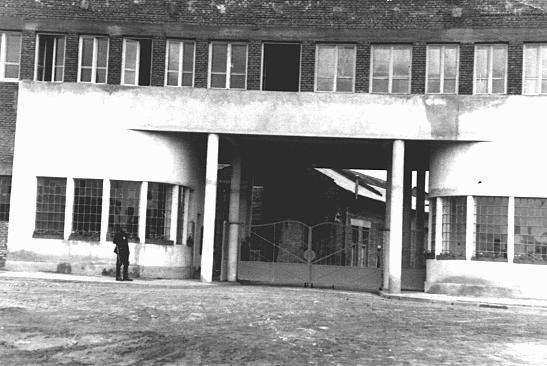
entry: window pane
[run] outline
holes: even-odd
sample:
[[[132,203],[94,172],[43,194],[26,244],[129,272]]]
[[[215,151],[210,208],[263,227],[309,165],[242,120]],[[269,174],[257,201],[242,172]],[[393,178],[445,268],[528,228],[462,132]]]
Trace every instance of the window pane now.
[[[340,47],[338,50],[338,68],[337,72],[339,77],[348,77],[353,78],[354,74],[354,62],[355,52],[354,48]]]
[[[72,235],[83,236],[81,239],[94,240],[99,240],[101,224],[102,204],[102,180],[84,179],[75,179],[74,196],[73,212]]]
[[[211,68],[212,72],[221,72],[226,73],[227,51],[227,45],[223,44],[212,44],[212,66]]]
[[[392,84],[392,93],[409,93],[409,80],[407,79],[393,79]]]
[[[387,93],[388,91],[388,80],[386,79],[373,79],[372,86],[372,92],[383,93]]]
[[[82,82],[91,82],[92,71],[91,68],[82,68],[80,78]]]
[[[106,83],[106,69],[97,69],[96,72],[96,83]]]
[[[5,77],[8,78],[18,78],[19,76],[19,65],[6,65],[5,68]]]
[[[505,80],[503,79],[494,79],[492,82],[492,93],[505,93]]]
[[[183,73],[182,82],[182,86],[193,86],[193,73],[185,73],[187,72]]]
[[[224,74],[212,74],[211,77],[211,87],[216,88],[226,88],[226,75]]]
[[[119,225],[125,224],[129,235],[129,238],[135,241],[139,241],[138,234],[139,208],[140,192],[141,182],[117,181],[111,181],[109,215],[107,237],[111,240]]]
[[[524,73],[526,78],[531,78],[537,76],[538,47],[526,46],[524,50]]]
[[[443,92],[446,93],[456,93],[456,79],[445,79],[444,82],[444,88]]]
[[[183,58],[183,71],[188,72],[192,72],[193,74],[194,54],[194,43],[189,42],[185,42],[187,43],[184,43]]]
[[[427,84],[428,92],[431,93],[440,93],[440,79],[435,79],[431,78],[429,79],[428,80],[428,86]]]
[[[457,62],[458,48],[455,46],[445,47],[444,66],[444,71],[445,77],[455,77],[457,74]]]
[[[171,71],[167,73],[167,85],[172,86],[177,86],[178,84],[178,72],[171,72]]]
[[[547,80],[545,79],[543,79],[541,83],[542,86],[541,93],[547,93]]]
[[[237,73],[244,74],[246,71],[246,49],[247,49],[246,45],[232,45],[231,64],[231,73]]]
[[[92,65],[93,53],[93,39],[89,38],[83,38],[82,45],[82,66],[87,66],[91,67]]]
[[[334,76],[331,78],[318,78],[317,81],[317,90],[320,91],[333,91],[334,80]]]
[[[59,37],[57,39],[56,58],[55,56],[57,66],[63,66],[64,64],[64,55],[65,41],[64,37]]]
[[[440,47],[430,47],[428,50],[428,76],[431,77],[431,76],[440,77],[441,73],[440,64],[441,66],[440,59],[441,55],[441,51]]]
[[[338,78],[337,81],[337,85],[336,90],[340,92],[352,92],[353,90],[353,79],[347,78]]]
[[[478,93],[483,94],[488,93],[488,80],[486,79],[478,79],[476,82],[476,93]]]
[[[7,34],[6,37],[7,42],[6,53],[6,61],[8,62],[19,63],[20,58],[21,44],[21,36],[17,34]]]
[[[130,69],[134,70],[136,68],[137,56],[137,52],[139,43],[136,41],[130,40],[126,40],[125,66],[126,69]],[[127,80],[126,78],[126,82],[127,84]]]
[[[373,50],[373,77],[380,76],[389,76],[389,67],[390,49],[386,48],[376,48],[376,46]]]
[[[335,47],[331,46],[320,46],[318,49],[318,57],[317,74],[318,78],[334,79],[334,72],[335,56],[336,50],[335,52]]]
[[[477,79],[486,78],[488,77],[488,49],[483,47],[479,48],[477,48],[476,55],[476,73]]]
[[[245,87],[245,75],[231,75],[230,88],[237,88],[244,89]]]
[[[167,184],[157,183],[149,183],[147,195],[146,228],[145,233],[146,238],[159,243],[163,243],[170,239],[171,203],[173,186]]]
[[[493,75],[491,75],[495,78],[505,78],[506,60],[506,48],[495,47],[493,51]]]
[[[410,75],[411,57],[411,52],[409,48],[401,49],[395,48],[393,51],[393,76],[405,76]]]
[[[532,94],[537,93],[537,79],[525,79],[524,81],[523,90],[524,88],[523,93],[526,94]]]
[[[63,81],[63,67],[61,66],[57,66],[59,67],[55,67],[55,74],[54,81]]]
[[[135,83],[135,71],[128,71],[126,70],[124,74],[124,83],[127,84],[134,85]]]
[[[168,52],[168,70],[173,71],[178,71],[179,67],[179,54],[181,46],[180,42],[173,41],[169,41]]]
[[[108,46],[108,39],[103,37],[104,38],[97,38],[97,46],[98,50],[97,61],[97,66],[100,67],[105,67],[107,66]]]

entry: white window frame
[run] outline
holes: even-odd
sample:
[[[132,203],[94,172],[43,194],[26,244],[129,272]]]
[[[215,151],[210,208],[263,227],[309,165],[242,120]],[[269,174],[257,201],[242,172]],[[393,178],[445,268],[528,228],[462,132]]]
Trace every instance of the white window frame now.
[[[522,84],[522,95],[536,95],[547,94],[547,90],[542,90],[543,69],[541,63],[543,53],[547,53],[547,43],[529,43],[523,45],[523,61]],[[526,71],[526,48],[538,48],[538,56],[535,61],[536,62],[537,76],[535,79],[537,83],[536,91],[532,92],[525,92],[525,82],[527,78]]]
[[[166,48],[165,71],[164,86],[169,87],[182,87],[183,70],[184,52],[184,45],[187,43],[192,43],[194,50],[193,54],[192,77],[192,83],[191,87],[194,87],[195,79],[195,74],[196,52],[196,42],[191,40],[175,39],[168,39],[166,43]],[[170,42],[182,43],[179,52],[179,63],[177,85],[168,85],[168,72],[169,52],[169,48]],[[184,87],[189,87],[188,85]]]
[[[459,88],[459,77],[460,55],[460,46],[457,44],[428,44],[426,51],[426,79],[425,84],[426,90],[426,94],[458,94]],[[445,72],[445,51],[447,47],[452,48],[456,48],[456,65],[455,86],[455,90],[452,92],[444,92]],[[441,72],[440,77],[440,85],[439,92],[432,92],[428,90],[429,86],[429,69],[430,65],[429,50],[434,47],[436,48],[440,48],[440,68]]]
[[[356,45],[346,44],[316,44],[315,61],[315,71],[314,92],[324,92],[347,93],[355,93],[356,75],[356,69],[357,49]],[[319,52],[319,47],[334,47],[336,51],[335,53],[334,68],[334,78],[333,83],[332,90],[318,90],[318,74]],[[337,91],[336,88],[337,82],[339,77],[338,72],[338,56],[340,48],[349,48],[351,45],[354,53],[353,64],[352,91]]]
[[[22,39],[22,34],[18,32],[0,32],[0,81],[18,81],[20,77],[21,69],[21,61]],[[14,34],[12,35],[19,34],[21,41],[20,40],[19,57],[19,61],[17,64],[19,68],[19,75],[15,78],[11,78],[5,77],[5,71],[6,65],[15,65],[15,63],[6,61],[7,53],[7,34]]]
[[[79,38],[78,64],[77,81],[83,83],[97,83],[96,80],[97,60],[98,54],[98,38],[105,38],[107,42],[107,50],[105,72],[105,82],[100,84],[108,84],[108,69],[109,57],[110,41],[109,37],[103,36],[82,35]],[[93,52],[92,57],[91,78],[91,82],[83,81],[81,80],[82,60],[83,51],[82,53],[83,43],[83,39],[93,39]]]
[[[480,95],[502,95],[507,94],[508,63],[508,48],[506,44],[495,43],[493,44],[476,44],[474,50],[474,61],[473,84],[473,94]],[[494,48],[498,47],[502,46],[505,50],[505,64],[504,87],[504,91],[500,93],[493,93],[492,90],[493,79],[492,75],[493,69],[493,52]],[[488,72],[488,84],[486,93],[477,93],[477,63],[478,59],[477,55],[480,48],[488,48],[488,58],[487,62]]]
[[[412,69],[413,45],[406,45],[402,44],[396,45],[376,44],[371,46],[370,59],[369,86],[369,92],[373,94],[387,94],[406,95],[411,93],[412,81]],[[398,93],[392,92],[393,76],[393,51],[396,49],[410,49],[410,54],[409,81],[408,92]],[[388,75],[388,92],[377,92],[373,91],[373,61],[374,59],[373,54],[375,48],[385,48],[389,49],[390,53]]]
[[[243,90],[247,90],[248,72],[248,44],[243,42],[224,42],[214,41],[209,43],[209,51],[208,84],[208,88],[219,89],[232,89],[231,84],[230,86],[232,72],[231,69],[232,45],[244,45],[246,50],[245,55],[245,80],[245,84],[243,88],[232,88],[234,89]],[[227,46],[226,67],[226,78],[225,87],[211,87],[212,75],[212,60],[213,54],[212,56],[213,45],[217,45],[219,44]],[[234,75],[242,75],[238,73],[234,73]]]
[[[124,38],[123,41],[122,59],[121,78],[121,85],[138,86],[139,84],[140,51],[140,44],[139,39],[135,38]],[[128,40],[132,41],[137,43],[136,57],[135,64],[135,69],[130,69],[125,67],[126,61],[126,46]],[[135,71],[135,80],[133,84],[129,84],[125,82],[125,71]]]
[[[53,49],[53,55],[51,68],[52,76],[52,80],[47,82],[63,82],[64,80],[65,69],[66,59],[66,35],[62,34],[48,33],[37,33],[36,36],[35,62],[34,69],[34,81],[43,81],[38,79],[38,62],[40,42],[40,36],[54,36],[55,38]],[[56,58],[56,52],[59,38],[64,38],[63,63],[61,80],[55,81]],[[45,65],[43,65],[44,71],[45,69]]]

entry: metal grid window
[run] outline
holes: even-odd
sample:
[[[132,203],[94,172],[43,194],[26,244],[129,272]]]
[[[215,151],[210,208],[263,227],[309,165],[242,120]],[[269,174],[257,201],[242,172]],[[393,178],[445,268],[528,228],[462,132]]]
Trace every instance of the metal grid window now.
[[[65,35],[38,34],[37,37],[36,58],[35,71],[35,80],[40,81],[53,81],[62,82],[64,77],[65,42]]]
[[[431,240],[430,251],[431,253],[435,253],[436,238],[436,215],[437,199],[441,199],[439,198],[432,198],[430,201],[430,208],[429,213],[431,216],[431,234],[430,236]]]
[[[22,38],[20,33],[16,33],[0,32],[0,80],[15,81],[19,79],[20,67],[20,60]]]
[[[547,93],[547,44],[525,44],[523,55],[524,60],[523,73],[523,94],[543,94]]]
[[[371,68],[371,78],[370,93],[377,93],[410,94],[411,77],[412,46],[396,46],[376,45],[372,47]]]
[[[147,202],[146,231],[146,242],[153,243],[165,244],[169,243],[170,233],[171,209],[172,192],[173,186],[161,183],[152,183],[148,183]]]
[[[465,257],[466,237],[466,218],[467,198],[465,197],[446,197],[442,198],[442,253],[452,255],[456,257]]]
[[[10,202],[11,186],[11,176],[0,176],[0,221],[9,221]]]
[[[543,198],[515,198],[515,262],[528,263],[547,263],[547,199]]]
[[[71,239],[81,239],[94,240],[98,241],[100,238],[102,201],[103,187],[103,181],[94,179],[74,179],[74,193],[73,216]]]
[[[477,45],[475,48],[475,71],[474,94],[504,94],[506,91],[507,67],[507,46],[502,44],[498,44],[496,45]]]
[[[107,81],[108,60],[109,46],[109,40],[107,37],[85,36],[81,36],[79,46],[79,57],[78,80],[80,82],[97,83],[106,83]]]
[[[507,241],[508,219],[508,197],[486,197],[484,196],[475,198],[475,257],[479,259],[482,258],[507,258]]]
[[[139,207],[141,184],[140,182],[122,181],[111,180],[110,197],[109,216],[107,236],[111,241],[119,225],[126,225],[126,229],[128,236],[131,241],[139,241],[138,231],[139,213]]]
[[[66,199],[66,178],[37,177],[37,192],[36,211],[35,228],[34,237],[45,237],[62,239],[64,234],[65,205]]]
[[[193,86],[194,82],[194,71],[195,43],[192,41],[168,40],[166,47],[166,62],[165,85],[168,86]]]
[[[246,89],[247,60],[247,45],[238,43],[225,43],[214,42],[210,44],[209,88],[219,88]]]
[[[356,48],[352,45],[317,45],[316,56],[316,91],[354,92]]]
[[[459,45],[428,45],[427,48],[427,60],[426,62],[427,74],[426,93],[447,94],[457,94],[458,69],[459,57]]]

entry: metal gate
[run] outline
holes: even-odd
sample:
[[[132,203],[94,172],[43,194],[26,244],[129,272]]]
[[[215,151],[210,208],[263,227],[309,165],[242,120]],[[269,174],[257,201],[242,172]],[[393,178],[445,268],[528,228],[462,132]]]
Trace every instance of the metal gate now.
[[[252,226],[250,237],[241,245],[238,279],[243,280],[281,284],[303,285],[313,287],[330,287],[369,290],[378,290],[381,284],[382,274],[382,251],[385,231],[369,227],[360,227],[328,222],[310,226],[298,221],[286,220],[280,222]]]

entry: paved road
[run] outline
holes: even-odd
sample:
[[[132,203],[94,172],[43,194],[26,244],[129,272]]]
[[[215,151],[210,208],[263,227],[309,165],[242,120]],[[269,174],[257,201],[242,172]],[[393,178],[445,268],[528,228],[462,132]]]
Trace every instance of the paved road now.
[[[547,361],[547,311],[539,309],[497,309],[385,299],[372,294],[296,288],[206,285],[195,282],[182,282],[178,285],[149,282],[144,284],[119,282],[70,282],[48,279],[2,278],[0,282],[0,365],[46,364],[53,365],[147,365],[242,364],[393,365],[486,364],[520,365],[525,364],[545,365]]]

